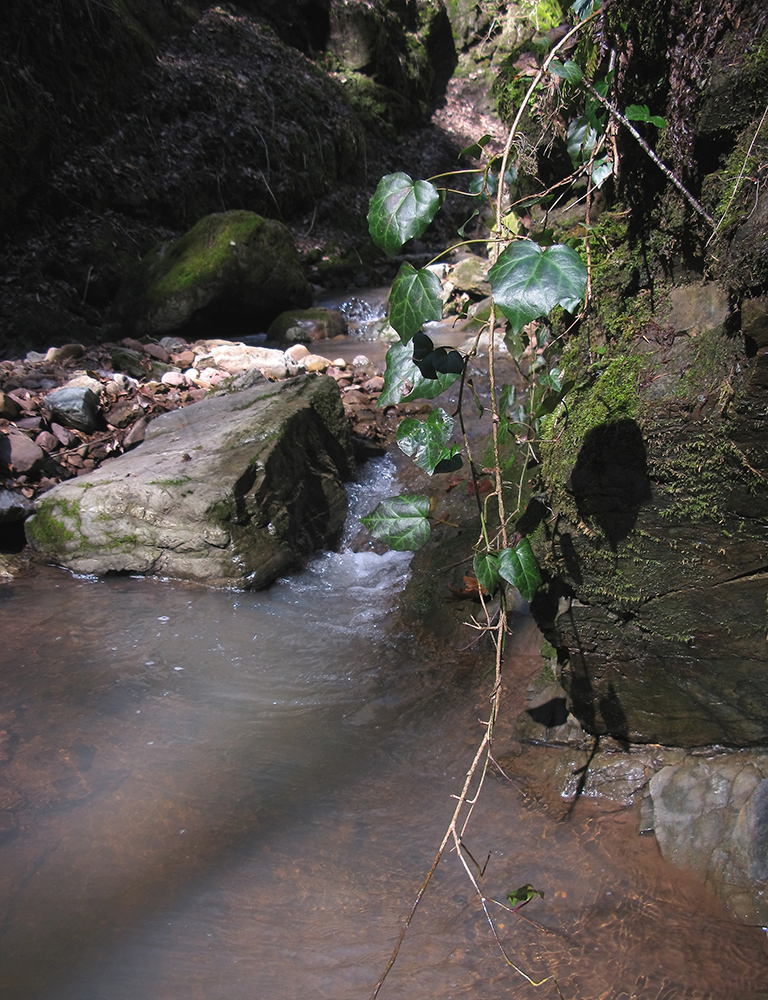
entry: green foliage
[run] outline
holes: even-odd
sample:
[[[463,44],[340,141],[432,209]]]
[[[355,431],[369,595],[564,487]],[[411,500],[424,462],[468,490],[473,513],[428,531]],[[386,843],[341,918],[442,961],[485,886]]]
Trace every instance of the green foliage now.
[[[415,494],[402,494],[381,501],[371,513],[361,518],[362,522],[374,538],[381,540],[397,551],[416,551],[426,543],[430,534],[429,515],[431,508],[431,501],[429,497]]]
[[[526,884],[507,894],[507,898],[512,909],[516,911],[536,897],[544,898],[544,892],[537,890],[530,884]]]
[[[513,332],[519,332],[526,324],[548,313],[557,305],[571,311],[577,309],[586,291],[587,271],[578,254],[566,245],[550,246],[544,250],[532,240],[517,241],[502,253],[488,274],[496,304],[512,325]]]
[[[459,378],[458,374],[445,373],[431,379],[425,378],[413,360],[413,349],[410,343],[398,343],[391,346],[386,356],[386,369],[384,377],[384,385],[379,401],[379,406],[388,406],[421,398],[432,399],[439,395]]]
[[[527,538],[522,538],[515,547],[502,550],[499,554],[499,572],[502,578],[517,588],[524,600],[530,602],[541,585],[542,579],[538,564],[530,544]]]
[[[402,451],[413,459],[417,465],[431,475],[436,472],[454,471],[461,467],[462,461],[457,444],[449,444],[455,421],[443,409],[438,408],[431,413],[425,422],[410,417],[402,419],[397,432],[397,442]]]
[[[417,271],[408,263],[403,263],[392,286],[389,301],[389,321],[404,343],[410,340],[421,328],[425,322],[442,319],[442,304],[440,282],[437,276],[427,269]]]
[[[369,232],[374,242],[390,256],[395,256],[409,239],[417,238],[425,232],[441,205],[441,197],[434,185],[428,181],[413,181],[410,176],[402,172],[384,176],[379,183],[370,203],[368,217]]]

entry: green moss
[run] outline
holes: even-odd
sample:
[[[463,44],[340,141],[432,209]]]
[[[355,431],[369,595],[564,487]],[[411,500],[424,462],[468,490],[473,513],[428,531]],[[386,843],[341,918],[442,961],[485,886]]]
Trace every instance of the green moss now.
[[[68,527],[62,517],[57,514],[72,518],[79,524],[80,520],[79,508],[76,504],[65,501],[43,501],[33,518],[29,519],[26,524],[27,537],[36,548],[49,553],[63,550],[71,540],[75,538],[75,532]]]
[[[544,421],[543,433],[544,475],[549,482],[563,484],[567,481],[575,458],[587,433],[599,425],[638,417],[639,400],[638,393],[644,362],[640,356],[628,353],[594,365],[588,370],[586,379],[569,394],[567,419],[558,411]],[[564,368],[568,378],[569,360],[564,358]],[[572,352],[570,364],[577,362]]]
[[[206,216],[174,244],[169,253],[170,265],[155,283],[149,294],[151,298],[157,297],[161,298],[205,283],[214,278],[233,260],[235,246],[248,242],[263,227],[265,220],[254,213],[243,211]]]

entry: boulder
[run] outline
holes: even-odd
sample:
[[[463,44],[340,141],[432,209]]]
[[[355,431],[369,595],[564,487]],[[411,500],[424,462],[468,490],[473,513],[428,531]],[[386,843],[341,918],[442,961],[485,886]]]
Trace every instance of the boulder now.
[[[59,484],[39,498],[34,516],[25,524],[29,543],[41,558],[81,573],[133,572],[185,579],[215,586],[263,588],[318,547],[331,543],[344,524],[347,498],[341,482],[355,473],[339,390],[332,378],[305,375],[273,384],[254,370],[228,382],[228,386],[185,408],[167,413],[150,422],[143,444],[91,473]]]
[[[768,879],[768,755],[742,752],[713,757],[707,760],[689,760],[682,764],[663,767],[650,779],[649,793],[652,804],[653,828],[664,858],[679,867],[695,872],[699,877],[711,883],[741,919],[764,925],[768,919],[768,904],[762,891]]]
[[[304,310],[290,310],[280,314],[272,323],[267,332],[268,338],[279,342],[300,343],[308,343],[322,339],[327,339],[346,334],[347,326],[344,316],[340,310],[333,310],[321,307]]]
[[[70,385],[55,390],[45,396],[43,401],[45,406],[56,421],[65,426],[71,427],[89,434],[96,429],[99,420],[98,407],[98,397],[90,387]]]
[[[20,431],[13,429],[11,431],[0,436],[0,467],[4,466],[15,475],[37,476],[41,471],[46,457],[44,451],[32,440]]]
[[[122,286],[107,321],[132,337],[157,336],[187,327],[192,323],[224,329],[228,323],[260,330],[285,309],[308,306],[312,296],[311,288],[304,274],[291,233],[283,224],[262,217],[252,212],[238,210],[206,216],[178,240],[158,246],[143,258]]]

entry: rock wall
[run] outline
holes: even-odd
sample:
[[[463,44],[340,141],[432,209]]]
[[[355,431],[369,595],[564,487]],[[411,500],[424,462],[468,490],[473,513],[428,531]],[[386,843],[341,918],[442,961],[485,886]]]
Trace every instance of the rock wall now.
[[[715,221],[709,226],[624,135],[620,138],[627,207],[603,213],[593,230],[593,295],[591,315],[562,361],[579,386],[547,428],[543,475],[549,509],[543,510],[536,543],[551,580],[536,609],[542,628],[559,653],[562,677],[573,711],[589,733],[611,735],[625,742],[648,742],[693,747],[716,743],[736,747],[764,745],[768,739],[768,536],[768,454],[764,443],[768,416],[764,299],[768,245],[756,219],[763,210],[760,180],[744,181],[765,154],[768,132],[761,117],[768,95],[768,75],[764,70],[766,16],[761,4],[738,3],[707,13],[703,7],[675,34],[662,31],[683,25],[678,8],[647,2],[639,10],[619,5],[627,21],[607,17],[605,28],[624,32],[617,80],[620,102],[645,98],[669,120],[658,147]]]

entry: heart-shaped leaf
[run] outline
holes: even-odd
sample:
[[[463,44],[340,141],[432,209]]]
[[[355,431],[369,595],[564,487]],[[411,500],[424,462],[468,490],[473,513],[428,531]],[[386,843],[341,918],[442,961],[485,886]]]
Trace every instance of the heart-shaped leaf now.
[[[441,197],[436,187],[428,181],[415,181],[406,173],[398,172],[382,177],[370,201],[367,219],[371,238],[389,256],[395,256],[409,239],[420,237],[430,224],[441,204]]]
[[[434,399],[460,377],[456,374],[437,374],[436,379],[425,379],[414,362],[411,343],[394,343],[387,353],[383,389],[379,399],[379,406],[389,406],[416,399]]]
[[[499,554],[499,572],[502,577],[518,589],[524,600],[530,602],[541,585],[542,579],[538,564],[527,539],[523,538],[515,547],[502,550]]]
[[[416,551],[426,543],[430,534],[430,527],[428,517],[431,507],[430,497],[421,495],[403,494],[382,500],[371,513],[361,518],[361,521],[374,538],[381,540],[397,551]]]
[[[441,286],[437,275],[427,269],[417,270],[407,263],[403,263],[393,283],[389,297],[389,323],[397,332],[403,342],[409,341],[425,322],[441,320],[442,316]]]
[[[479,583],[489,596],[493,596],[498,588],[500,581],[499,562],[498,553],[492,552],[475,552],[473,559],[473,569],[476,577]]]
[[[454,419],[441,408],[436,408],[424,422],[407,416],[400,422],[397,432],[397,443],[401,450],[412,458],[418,466],[431,475],[441,466],[440,471],[453,471],[461,466],[461,457],[458,453],[458,445],[449,443],[454,425]]]
[[[513,332],[519,332],[527,323],[549,313],[557,304],[572,312],[578,307],[586,291],[587,271],[578,254],[569,247],[559,244],[542,249],[532,240],[522,240],[514,243],[501,254],[488,275],[496,304],[511,324]]]

